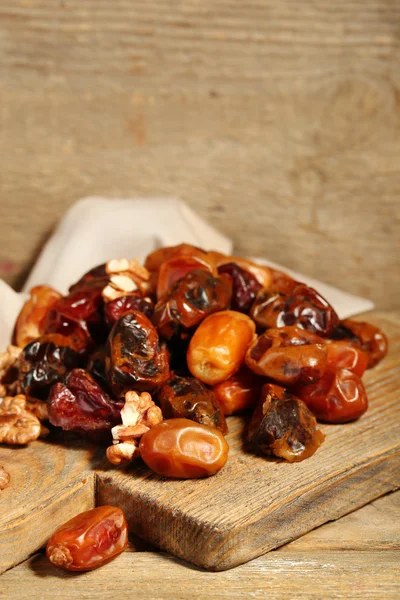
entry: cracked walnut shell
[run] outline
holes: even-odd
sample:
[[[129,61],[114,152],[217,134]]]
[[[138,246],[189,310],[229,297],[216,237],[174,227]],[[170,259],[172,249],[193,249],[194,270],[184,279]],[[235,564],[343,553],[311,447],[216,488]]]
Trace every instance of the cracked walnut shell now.
[[[41,433],[41,424],[37,417],[26,409],[26,400],[24,395],[19,395],[14,397],[7,397],[0,399],[0,443],[12,445],[25,445],[37,439]]]

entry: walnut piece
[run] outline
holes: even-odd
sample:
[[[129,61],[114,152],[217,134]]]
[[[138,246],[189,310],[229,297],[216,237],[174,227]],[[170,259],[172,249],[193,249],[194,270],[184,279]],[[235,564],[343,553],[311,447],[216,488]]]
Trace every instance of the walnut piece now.
[[[113,259],[107,262],[105,269],[107,274],[111,275],[109,283],[103,290],[102,295],[105,302],[109,302],[118,298],[129,294],[139,289],[144,294],[149,291],[149,285],[150,273],[146,268],[140,265],[137,259],[130,260],[124,258],[120,259]]]
[[[0,466],[0,490],[2,490],[6,488],[9,483],[10,479],[10,474],[3,468],[5,467]]]
[[[41,424],[37,417],[26,409],[26,397],[21,394],[14,397],[8,397],[0,398],[0,443],[12,445],[25,445],[35,440],[40,436],[41,430]]]
[[[40,422],[49,420],[48,410],[48,406],[46,402],[29,397],[28,396],[26,404],[26,409],[38,418]]]
[[[18,373],[18,359],[23,349],[13,345],[9,345],[6,350],[0,354],[0,398],[9,395],[14,395],[19,392]]]
[[[112,427],[113,445],[107,449],[106,454],[109,461],[113,464],[125,464],[129,462],[139,455],[138,446],[138,441],[142,435],[148,431],[151,427],[161,422],[163,418],[161,410],[153,401],[150,394],[147,391],[140,394],[134,391],[130,391],[125,394],[125,404],[121,411],[122,424]]]

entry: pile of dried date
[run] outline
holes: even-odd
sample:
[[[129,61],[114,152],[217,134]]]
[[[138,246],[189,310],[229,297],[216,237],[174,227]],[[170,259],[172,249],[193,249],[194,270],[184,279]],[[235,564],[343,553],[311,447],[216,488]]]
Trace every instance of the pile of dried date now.
[[[112,260],[87,272],[64,296],[46,285],[34,287],[16,322],[13,343],[0,358],[0,443],[25,444],[46,433],[43,421],[67,431],[77,432],[107,445],[106,455],[112,464],[125,464],[139,457],[159,475],[182,478],[199,478],[217,473],[228,459],[226,415],[253,410],[247,436],[248,444],[256,452],[280,457],[292,462],[312,456],[325,438],[315,422],[342,423],[359,418],[367,409],[367,396],[361,378],[365,369],[375,366],[387,353],[387,340],[381,331],[369,324],[350,320],[340,321],[334,309],[318,292],[282,273],[246,260],[182,244],[157,250],[148,256],[143,267],[135,260]]]

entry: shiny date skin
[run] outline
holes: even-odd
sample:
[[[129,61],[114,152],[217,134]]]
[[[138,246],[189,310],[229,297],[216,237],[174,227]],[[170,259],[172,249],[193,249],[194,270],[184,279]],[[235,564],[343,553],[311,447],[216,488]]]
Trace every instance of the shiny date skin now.
[[[218,267],[218,274],[226,274],[230,276],[232,280],[232,290],[231,309],[241,312],[248,313],[250,309],[258,291],[263,287],[257,280],[256,277],[232,261]]]
[[[217,429],[210,427],[185,419],[170,419],[156,425],[143,435],[140,442],[139,448],[142,459],[151,470],[162,476],[182,479],[207,477],[216,474],[227,462],[229,447],[222,433]]]
[[[327,367],[332,368],[344,368],[354,373],[361,378],[368,366],[368,355],[362,350],[357,347],[351,342],[347,340],[341,340],[335,341],[329,340],[325,340],[327,349]]]
[[[192,375],[208,385],[214,385],[227,379],[237,372],[244,362],[246,351],[255,334],[255,325],[252,319],[240,312],[227,310],[218,312],[209,316],[199,325],[190,341],[187,353],[187,364]]]
[[[329,423],[344,423],[358,419],[368,409],[368,400],[366,391],[361,378],[357,375],[345,369],[327,369],[322,378],[316,383],[305,386],[296,386],[295,391],[296,395],[301,398],[315,415],[318,420]]]
[[[387,355],[388,349],[388,340],[384,333],[378,328],[366,322],[361,322],[347,319],[340,322],[339,326],[335,331],[333,337],[336,339],[348,339],[351,343],[365,352],[368,358],[368,364],[367,368],[371,368],[375,366]]]
[[[259,399],[263,383],[265,383],[265,379],[256,375],[246,367],[242,367],[240,370],[228,379],[217,384],[213,388],[217,401],[225,416],[245,411],[255,406]]]
[[[250,313],[257,325],[262,328],[277,328],[295,325],[300,328],[317,334],[323,337],[328,337],[338,324],[339,320],[337,314],[327,301],[315,290],[303,284],[296,282],[296,286],[291,284],[285,289],[286,293],[272,290],[259,292],[252,306]]]
[[[133,310],[143,312],[150,320],[154,311],[154,305],[151,299],[143,296],[143,295],[140,291],[136,291],[124,296],[123,296],[105,304],[104,309],[104,314],[107,324],[111,327],[122,317],[129,313]]]
[[[122,397],[129,390],[141,391],[153,391],[162,386],[169,379],[169,357],[166,348],[160,345],[158,334],[153,324],[142,312],[133,311],[118,320],[113,327],[109,335],[106,347],[106,357],[105,366],[107,379],[111,389],[116,397]]]
[[[261,398],[255,410],[248,429],[248,440],[253,449],[267,455],[274,455],[285,459],[291,462],[301,461],[313,455],[324,440],[324,434],[316,428],[316,419],[304,402],[280,386],[269,384],[264,384],[261,394]]]
[[[110,506],[102,506],[79,514],[58,528],[51,536],[46,547],[46,554],[49,561],[55,566],[68,571],[88,571],[98,568],[114,559],[126,549],[128,541],[128,531],[126,519],[121,509]]]
[[[190,272],[174,284],[166,298],[158,302],[155,308],[153,321],[161,335],[168,340],[175,336],[184,336],[198,325],[209,314],[228,308],[232,293],[232,286],[227,276],[215,277],[207,271],[195,270]]]
[[[49,286],[41,285],[33,287],[30,291],[30,297],[24,304],[18,316],[15,327],[14,334],[14,341],[16,345],[22,348],[32,341],[44,334],[45,329],[44,324],[48,312],[55,303],[61,298],[61,294]]]
[[[39,399],[46,400],[52,385],[63,380],[69,371],[81,365],[82,358],[75,350],[70,347],[70,339],[59,334],[48,334],[41,337],[25,346],[20,356],[19,363],[19,381],[22,389],[25,394]]]
[[[284,385],[293,385],[297,383],[311,383],[320,379],[324,372],[327,364],[327,347],[319,336],[294,326],[288,326],[280,328],[269,329],[253,341],[246,354],[246,366],[258,375],[262,375]]]
[[[120,421],[120,412],[123,406],[123,402],[118,402],[109,396],[91,376],[88,372],[82,369],[74,369],[67,374],[65,383],[58,382],[52,387],[49,395],[48,406],[49,419],[52,424],[65,430],[81,432],[92,431],[107,431]]]
[[[159,402],[163,415],[165,419],[176,418],[186,418],[204,425],[215,427],[225,434],[228,430],[225,418],[218,403],[214,392],[194,377],[182,377],[175,375],[161,388],[158,397]]]

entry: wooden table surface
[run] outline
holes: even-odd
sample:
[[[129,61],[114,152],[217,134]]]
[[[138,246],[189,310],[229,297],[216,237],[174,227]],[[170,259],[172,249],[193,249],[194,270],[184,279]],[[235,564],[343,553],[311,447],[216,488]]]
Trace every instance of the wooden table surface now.
[[[383,497],[335,522],[328,523],[291,543],[237,568],[217,573],[203,571],[169,555],[147,547],[140,540],[132,539],[127,551],[111,563],[94,572],[76,575],[60,572],[48,563],[42,552],[0,576],[0,598],[15,600],[26,600],[28,589],[30,598],[39,599],[70,598],[112,600],[130,597],[136,600],[185,600],[189,599],[204,600],[224,598],[301,600],[328,599],[399,600],[400,594],[399,548],[400,544],[400,491]]]

